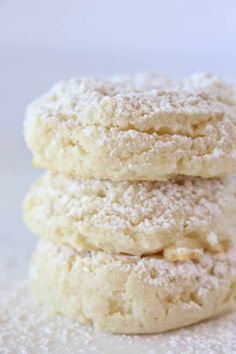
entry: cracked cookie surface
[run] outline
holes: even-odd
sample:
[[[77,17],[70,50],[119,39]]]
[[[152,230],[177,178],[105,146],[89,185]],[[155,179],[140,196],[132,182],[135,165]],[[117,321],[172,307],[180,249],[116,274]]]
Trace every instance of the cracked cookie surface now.
[[[71,175],[81,178],[89,178],[117,180],[162,180],[178,174],[190,176],[212,177],[225,175],[236,171],[236,105],[232,88],[218,77],[210,74],[196,74],[179,82],[172,81],[156,75],[127,77],[117,77],[101,80],[93,78],[73,79],[57,84],[45,95],[33,102],[28,108],[24,128],[27,143],[33,154],[34,165],[60,173]]]
[[[78,180],[72,177],[49,173],[45,173],[32,187],[26,197],[24,205],[25,222],[37,236],[59,243],[64,243],[70,245],[79,251],[84,250],[103,250],[110,253],[123,253],[138,255],[162,252],[167,259],[174,261],[200,257],[204,251],[216,252],[226,250],[231,244],[235,243],[236,227],[235,215],[236,211],[236,177],[207,179],[179,177],[168,181],[146,182],[115,182],[99,180]]]
[[[121,255],[110,255],[104,252],[87,252],[79,253],[70,247],[49,242],[41,241],[32,260],[30,273],[32,290],[38,302],[47,306],[52,312],[60,313],[72,317],[85,324],[93,324],[96,329],[116,333],[156,333],[185,326],[224,313],[235,307],[236,303],[236,257],[235,250],[214,254],[205,254],[199,260],[173,263],[166,260],[159,256],[150,256],[144,257]]]

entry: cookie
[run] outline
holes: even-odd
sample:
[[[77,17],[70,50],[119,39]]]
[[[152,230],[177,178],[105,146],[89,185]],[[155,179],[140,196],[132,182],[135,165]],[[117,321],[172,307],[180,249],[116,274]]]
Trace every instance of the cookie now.
[[[222,176],[236,171],[236,107],[232,88],[218,77],[210,74],[195,74],[180,82],[171,81],[155,75],[151,76],[117,77],[100,80],[93,78],[73,79],[57,84],[45,95],[33,102],[28,108],[24,128],[26,141],[33,154],[34,165],[56,172],[74,176],[84,179],[88,178],[117,180],[163,180],[175,175],[210,177]]]
[[[103,250],[110,253],[125,253],[133,255],[139,255],[164,252],[164,257],[174,261],[200,257],[204,250],[215,252],[225,250],[235,241],[236,229],[236,181],[235,177],[207,179],[180,177],[167,181],[151,182],[115,182],[99,180],[78,180],[72,177],[46,173],[34,184],[26,197],[24,205],[25,220],[30,229],[37,235],[57,243],[64,243],[70,245],[79,251],[84,250]]]
[[[69,246],[59,245],[48,242],[40,242],[32,261],[30,272],[32,291],[37,301],[46,306],[53,312],[69,316],[84,324],[91,324],[98,330],[116,333],[156,333],[189,325],[223,313],[235,307],[236,303],[236,254],[235,250],[213,255],[209,253],[202,256],[199,260],[173,263],[165,260],[160,256],[149,256],[145,257],[121,255],[112,255],[102,252],[91,252],[79,253]]]

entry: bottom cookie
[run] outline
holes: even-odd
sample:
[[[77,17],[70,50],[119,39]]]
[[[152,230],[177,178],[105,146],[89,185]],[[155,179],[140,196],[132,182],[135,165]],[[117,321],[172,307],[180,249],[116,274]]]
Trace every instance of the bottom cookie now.
[[[67,315],[75,318],[83,324],[92,324],[96,329],[107,332],[128,334],[157,333],[185,326],[219,315],[236,307],[236,251],[232,249],[226,253],[211,254],[207,253],[197,261],[191,261],[171,263],[160,256],[141,256],[113,255],[102,252],[91,252],[79,253],[70,247],[44,241],[40,241],[37,249],[33,257],[30,269],[31,287],[34,295],[38,302],[48,306],[53,312]]]

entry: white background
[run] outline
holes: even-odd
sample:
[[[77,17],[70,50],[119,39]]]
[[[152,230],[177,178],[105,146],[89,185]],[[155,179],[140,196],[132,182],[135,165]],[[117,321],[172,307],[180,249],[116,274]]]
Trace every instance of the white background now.
[[[49,88],[56,81],[75,75],[106,75],[114,73],[131,73],[139,71],[162,71],[174,77],[181,77],[194,71],[205,70],[216,72],[233,81],[236,77],[236,0],[118,0],[0,0],[0,179],[0,268],[2,263],[14,260],[16,264],[25,262],[34,239],[25,228],[21,220],[21,199],[35,175],[39,173],[31,168],[30,156],[25,147],[22,137],[21,129],[26,103]]]

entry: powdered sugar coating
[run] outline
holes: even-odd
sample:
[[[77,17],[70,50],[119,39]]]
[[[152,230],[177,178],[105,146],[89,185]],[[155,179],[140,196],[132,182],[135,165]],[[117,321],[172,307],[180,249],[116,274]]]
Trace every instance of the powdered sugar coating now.
[[[178,132],[172,126],[173,121],[177,124],[179,115],[185,114],[188,118],[190,124],[203,123],[212,116],[221,115],[227,106],[235,105],[232,87],[215,75],[201,73],[190,76],[181,82],[176,82],[155,74],[151,75],[137,75],[133,77],[126,76],[120,77],[113,77],[105,79],[87,78],[78,79],[74,78],[67,81],[63,81],[54,86],[47,94],[36,100],[29,106],[28,116],[39,116],[43,119],[55,120],[65,124],[71,120],[75,120],[77,125],[88,126],[96,124],[105,127],[118,127],[124,129],[132,129],[140,131],[159,131],[163,126],[173,129],[172,133]],[[180,128],[184,129],[181,121]]]
[[[59,172],[83,178],[90,178],[118,180],[154,180],[165,179],[173,175],[180,174],[194,176],[210,177],[222,175],[236,171],[236,154],[235,150],[236,132],[236,107],[232,88],[215,75],[205,74],[196,74],[180,82],[175,82],[155,76],[114,78],[99,80],[93,78],[73,79],[58,84],[47,94],[35,101],[29,106],[25,123],[25,133],[27,144],[33,153],[35,165]]]
[[[143,257],[119,255],[110,255],[104,252],[78,253],[69,247],[46,242],[40,242],[31,266],[31,282],[33,291],[37,300],[55,311],[74,317],[83,323],[92,324],[100,330],[118,333],[154,333],[184,326],[217,315],[235,307],[236,303],[236,290],[235,286],[236,266],[236,255],[235,250],[214,255],[206,254],[197,261],[191,261],[174,263],[165,260],[158,256]]]
[[[235,243],[236,227],[235,215],[236,211],[236,182],[235,177],[205,180],[200,178],[192,178],[180,177],[164,182],[117,182],[93,180],[81,181],[74,178],[50,173],[45,173],[33,186],[26,197],[24,205],[26,223],[35,234],[42,237],[56,242],[68,244],[79,250],[101,250],[114,253],[126,253],[136,255],[155,253],[165,250],[164,255],[169,259],[173,260],[195,258],[205,250],[216,252],[227,249],[231,243]]]

